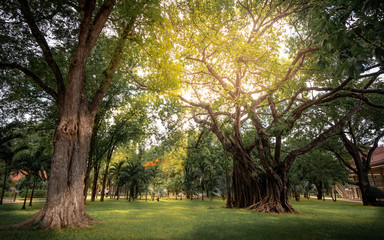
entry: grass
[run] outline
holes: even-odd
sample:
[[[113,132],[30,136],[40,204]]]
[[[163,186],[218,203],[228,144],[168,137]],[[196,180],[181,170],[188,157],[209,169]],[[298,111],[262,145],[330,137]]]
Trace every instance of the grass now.
[[[87,209],[90,215],[97,221],[104,222],[87,229],[67,229],[60,231],[38,231],[29,229],[13,230],[0,230],[0,239],[26,239],[30,240],[37,239],[41,240],[46,239],[270,239],[384,239],[384,208],[376,207],[363,207],[360,203],[323,201],[303,199],[300,203],[291,202],[301,214],[288,214],[280,215],[256,213],[240,209],[229,209],[223,208],[224,202],[220,200],[209,201],[193,200],[178,201],[174,200],[160,200],[160,202],[144,201],[129,202],[124,199],[116,200],[107,199],[105,203],[93,202],[88,204]],[[0,206],[0,225],[5,225],[22,221],[30,217],[42,207],[44,203],[34,203],[34,207],[24,211],[20,210],[21,204],[7,204]]]

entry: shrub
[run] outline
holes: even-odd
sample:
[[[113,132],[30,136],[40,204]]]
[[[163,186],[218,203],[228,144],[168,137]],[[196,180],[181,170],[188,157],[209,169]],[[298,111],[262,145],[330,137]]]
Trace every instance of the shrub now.
[[[45,198],[46,196],[47,191],[46,190],[42,190],[38,189],[36,190],[35,190],[34,194],[34,198]],[[26,190],[22,190],[19,192],[19,196],[24,198],[25,196]],[[28,192],[27,198],[30,198],[32,193],[32,192],[30,189]]]

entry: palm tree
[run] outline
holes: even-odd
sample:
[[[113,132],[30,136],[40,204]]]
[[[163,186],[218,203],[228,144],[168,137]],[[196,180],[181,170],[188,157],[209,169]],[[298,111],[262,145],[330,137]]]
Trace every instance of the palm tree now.
[[[145,168],[139,164],[129,163],[128,164],[128,165],[123,168],[121,177],[122,181],[126,183],[129,189],[130,194],[129,195],[129,202],[132,197],[133,201],[137,196],[140,183],[140,182],[145,181],[145,177],[146,177],[144,173],[145,172]]]
[[[2,160],[5,162],[4,171],[4,177],[3,181],[2,192],[0,200],[0,206],[3,202],[3,199],[6,187],[7,177],[9,174],[9,169],[12,162],[15,156],[20,152],[28,148],[26,145],[23,145],[15,147],[14,144],[14,140],[18,139],[23,138],[23,135],[16,133],[12,130],[14,126],[15,128],[15,124],[12,124],[5,127],[1,127],[0,130],[0,160]]]
[[[30,151],[27,153],[20,154],[15,160],[14,166],[17,173],[21,173],[29,178],[32,185],[32,191],[29,206],[32,206],[32,202],[36,185],[40,181],[46,180],[46,173],[48,172],[49,168],[50,159],[51,155],[44,154],[45,147],[40,147],[33,153]]]
[[[117,201],[119,198],[119,189],[121,185],[121,176],[123,168],[123,166],[125,163],[125,161],[121,161],[117,163],[112,163],[111,168],[109,172],[110,176],[113,180],[113,181],[116,186],[116,191],[115,195],[117,196]]]

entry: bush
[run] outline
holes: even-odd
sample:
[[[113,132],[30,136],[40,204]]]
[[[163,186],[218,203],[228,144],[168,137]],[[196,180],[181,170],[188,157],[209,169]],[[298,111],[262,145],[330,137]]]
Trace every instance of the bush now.
[[[370,187],[368,190],[368,194],[369,196],[377,199],[377,198],[382,199],[384,199],[384,191],[381,190],[381,189],[374,187]]]
[[[38,189],[36,190],[35,190],[34,194],[34,198],[45,198],[47,193],[47,191],[46,190],[42,190]],[[22,190],[19,192],[19,196],[23,198],[25,197],[26,190]],[[27,198],[30,198],[32,193],[32,192],[30,189],[28,192]]]

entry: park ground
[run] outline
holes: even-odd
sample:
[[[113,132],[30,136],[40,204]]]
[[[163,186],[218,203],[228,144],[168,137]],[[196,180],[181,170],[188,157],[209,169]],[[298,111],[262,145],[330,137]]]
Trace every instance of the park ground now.
[[[218,199],[211,201],[162,199],[158,202],[139,200],[132,202],[122,199],[118,200],[108,199],[104,202],[87,202],[87,209],[89,213],[99,224],[94,225],[90,228],[82,229],[64,229],[60,231],[39,231],[28,228],[16,230],[0,230],[0,239],[26,239],[30,240],[37,239],[41,240],[46,239],[259,239],[280,239],[349,239],[384,239],[384,207],[363,207],[361,203],[339,201],[333,202],[329,200],[323,201],[312,199],[303,199],[299,202],[292,201],[293,205],[301,214],[281,214],[283,215],[258,213],[242,209],[224,209],[225,203]],[[22,203],[0,205],[0,225],[6,225],[20,222],[30,217],[40,209],[44,203],[38,202],[26,210],[21,210]]]

